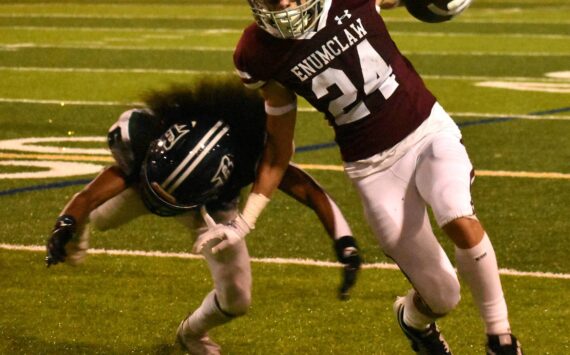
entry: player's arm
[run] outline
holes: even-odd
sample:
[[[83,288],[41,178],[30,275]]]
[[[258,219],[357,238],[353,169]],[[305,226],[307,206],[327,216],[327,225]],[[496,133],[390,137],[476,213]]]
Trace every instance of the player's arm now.
[[[51,235],[47,243],[47,251],[46,262],[48,266],[56,264],[60,262],[64,262],[70,251],[70,247],[77,248],[75,240],[79,238],[88,221],[89,214],[100,205],[118,194],[127,188],[127,184],[125,176],[118,166],[111,166],[106,168],[79,192],[74,195],[61,212],[57,219]]]
[[[361,261],[358,248],[356,241],[344,216],[334,201],[318,183],[307,173],[295,165],[289,164],[281,182],[278,188],[301,203],[309,207],[316,213],[327,232],[333,241],[333,245],[338,261],[344,265],[342,281],[339,290],[339,297],[346,300],[349,296],[349,289],[355,284],[358,270],[360,269]]]
[[[75,194],[59,215],[68,215],[73,217],[76,221],[78,225],[82,225],[86,223],[90,213],[100,205],[126,189],[128,185],[124,174],[118,166],[114,165],[104,169],[88,184],[79,192]]]
[[[295,93],[271,80],[260,89],[265,102],[266,114],[267,114],[266,129],[267,136],[266,143],[251,192],[248,196],[242,212],[232,221],[224,225],[214,225],[208,222],[209,230],[199,235],[193,249],[194,253],[201,253],[206,245],[212,240],[221,241],[210,250],[215,253],[241,241],[255,226],[257,220],[280,183],[293,154],[293,140],[297,109]],[[206,222],[212,218],[203,213]]]

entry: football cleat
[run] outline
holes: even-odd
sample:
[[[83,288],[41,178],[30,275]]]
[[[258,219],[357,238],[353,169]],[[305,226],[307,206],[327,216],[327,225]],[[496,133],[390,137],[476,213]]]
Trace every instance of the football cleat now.
[[[487,335],[486,354],[489,355],[522,355],[523,353],[520,343],[514,335],[510,334],[502,334],[500,335]]]
[[[180,324],[177,330],[177,343],[181,346],[182,350],[187,352],[192,355],[221,355],[221,349],[219,345],[214,342],[209,338],[207,334],[199,335],[192,333],[188,329],[184,329],[183,325],[186,320],[185,318]]]
[[[399,297],[395,302],[393,308],[399,325],[402,330],[411,343],[411,346],[415,353],[425,355],[452,355],[451,351],[447,343],[443,337],[435,323],[431,323],[426,330],[422,331],[410,327],[405,324],[403,319],[404,311],[404,297]]]

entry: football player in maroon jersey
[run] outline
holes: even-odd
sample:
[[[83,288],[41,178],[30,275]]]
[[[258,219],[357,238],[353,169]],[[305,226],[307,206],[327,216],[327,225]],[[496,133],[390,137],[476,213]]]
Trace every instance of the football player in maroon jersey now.
[[[428,216],[427,207],[432,209],[437,223],[454,242],[457,269],[469,286],[485,325],[488,354],[521,354],[520,345],[511,332],[494,250],[486,233],[475,214],[470,191],[474,170],[461,139],[461,131],[426,86],[410,62],[398,50],[376,8],[383,3],[370,0],[248,0],[256,22],[245,29],[234,53],[234,62],[240,77],[247,87],[260,90],[265,100],[268,140],[256,179],[243,211],[231,224],[217,224],[198,238],[202,244],[212,239],[222,239],[219,249],[239,241],[254,227],[257,219],[278,186],[293,152],[293,140],[297,109],[297,95],[301,96],[324,115],[334,130],[346,172],[360,195],[367,219],[384,252],[396,262],[414,287],[407,295],[396,300],[394,307],[398,322],[416,352],[424,354],[451,354],[450,350],[434,322],[455,308],[460,299],[460,284],[452,264],[434,235]],[[454,0],[449,3],[449,14],[466,9],[468,0]],[[389,7],[398,2],[389,0],[383,7]]]

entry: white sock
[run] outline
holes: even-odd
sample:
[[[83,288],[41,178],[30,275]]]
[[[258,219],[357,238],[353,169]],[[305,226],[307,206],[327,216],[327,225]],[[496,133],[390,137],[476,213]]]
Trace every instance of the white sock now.
[[[330,197],[331,196],[326,195],[332,210],[334,218],[334,239],[337,240],[345,236],[351,236],[353,235],[349,225],[344,216],[337,205]]]
[[[469,285],[474,301],[477,306],[485,324],[486,334],[499,334],[510,333],[510,325],[508,319],[507,307],[501,285],[496,257],[493,247],[486,233],[480,243],[474,247],[469,249],[465,249],[455,248],[455,254],[458,270],[460,274]]]
[[[403,320],[406,325],[415,329],[422,330],[427,329],[428,325],[435,321],[435,319],[420,312],[415,305],[414,300],[415,290],[411,290],[405,297],[404,308]]]
[[[215,295],[215,291],[211,291],[204,299],[200,307],[193,312],[183,323],[183,328],[185,331],[189,331],[197,335],[203,335],[210,329],[228,322],[233,318],[223,313],[216,304]]]

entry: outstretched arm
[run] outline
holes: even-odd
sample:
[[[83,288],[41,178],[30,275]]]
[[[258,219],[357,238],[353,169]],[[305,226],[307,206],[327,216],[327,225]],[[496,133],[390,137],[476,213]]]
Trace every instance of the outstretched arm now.
[[[344,265],[342,281],[339,290],[339,298],[346,299],[349,297],[349,289],[355,284],[358,270],[360,269],[361,262],[358,247],[347,222],[337,205],[321,186],[307,173],[293,164],[289,164],[281,182],[278,188],[301,203],[311,208],[316,213],[327,232],[333,241],[333,245],[338,261]]]
[[[50,238],[47,243],[47,251],[46,262],[47,266],[54,265],[60,262],[64,262],[69,253],[78,252],[83,252],[86,247],[80,245],[84,241],[79,240],[88,221],[89,214],[100,205],[126,189],[127,185],[125,177],[118,166],[112,166],[106,168],[79,192],[74,195],[61,212],[57,219]]]

